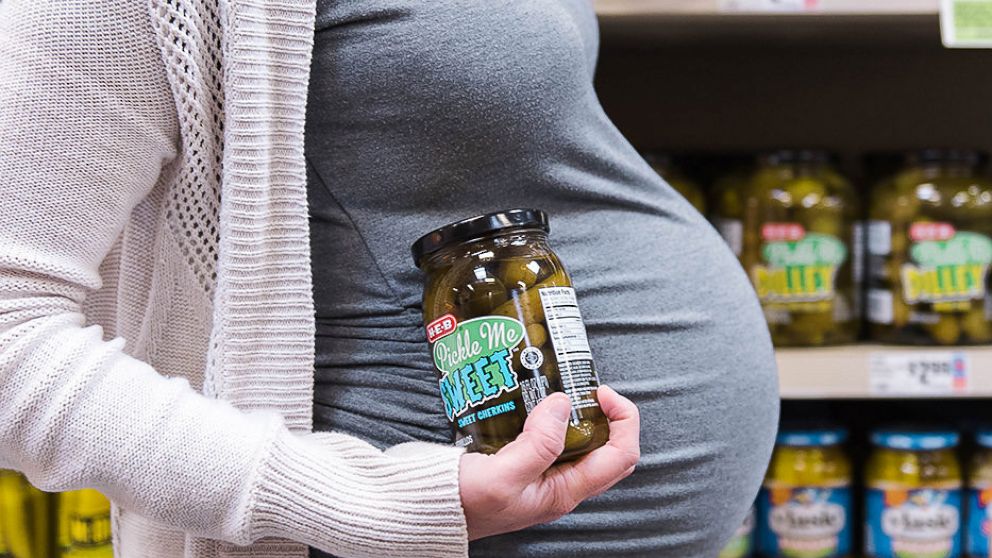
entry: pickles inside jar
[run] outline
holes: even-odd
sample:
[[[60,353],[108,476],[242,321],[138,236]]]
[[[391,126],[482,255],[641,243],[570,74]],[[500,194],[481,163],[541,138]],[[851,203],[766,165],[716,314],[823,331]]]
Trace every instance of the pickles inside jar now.
[[[873,189],[869,212],[868,245],[870,283],[868,293],[868,320],[872,337],[882,342],[934,345],[982,344],[992,342],[992,300],[989,295],[989,268],[992,263],[992,183],[978,171],[982,155],[972,150],[928,149],[905,154],[903,168]]]
[[[538,210],[518,209],[485,215],[447,225],[422,237],[412,247],[415,262],[426,274],[423,309],[428,343],[438,378],[444,412],[452,425],[454,442],[470,451],[494,453],[518,436],[529,412],[550,393],[562,392],[569,396],[573,408],[560,461],[574,459],[608,442],[608,421],[599,406],[596,392],[599,382],[571,279],[547,240],[549,228],[546,214]]]
[[[860,247],[861,232],[857,200],[852,187],[832,166],[826,153],[818,150],[781,150],[761,156],[746,185],[741,205],[743,222],[740,258],[751,279],[762,305],[774,343],[778,346],[817,346],[855,341],[858,333],[860,306],[859,288],[861,282]]]

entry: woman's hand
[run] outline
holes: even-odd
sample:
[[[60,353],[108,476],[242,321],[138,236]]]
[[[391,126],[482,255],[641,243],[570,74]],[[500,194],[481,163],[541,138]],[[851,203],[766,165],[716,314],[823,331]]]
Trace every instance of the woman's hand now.
[[[602,385],[598,391],[599,404],[610,422],[610,441],[577,461],[551,467],[562,452],[570,410],[569,397],[560,393],[551,394],[531,412],[519,437],[493,455],[471,453],[463,455],[460,470],[460,490],[470,540],[522,529],[537,524],[552,521],[570,512],[582,501],[605,491],[632,473],[639,459],[639,412],[634,404],[608,387]]]

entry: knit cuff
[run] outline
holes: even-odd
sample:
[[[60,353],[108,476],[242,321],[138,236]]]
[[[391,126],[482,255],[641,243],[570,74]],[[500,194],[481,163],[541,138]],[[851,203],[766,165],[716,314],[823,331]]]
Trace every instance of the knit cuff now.
[[[458,470],[462,449],[423,443],[404,444],[383,452],[355,438],[337,434],[315,434],[300,436],[284,431],[276,438],[268,458],[262,463],[251,506],[251,538],[280,537],[298,541],[344,558],[374,556],[402,558],[461,558],[467,556],[467,530],[459,493]]]

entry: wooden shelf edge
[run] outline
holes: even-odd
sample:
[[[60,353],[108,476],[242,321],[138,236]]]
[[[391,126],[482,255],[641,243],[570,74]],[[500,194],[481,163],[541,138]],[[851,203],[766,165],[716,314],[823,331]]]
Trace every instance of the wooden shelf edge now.
[[[970,347],[920,347],[865,344],[823,348],[779,349],[776,353],[779,371],[780,393],[783,399],[809,400],[814,399],[904,399],[927,398],[992,398],[992,346]],[[869,360],[873,354],[922,353],[928,352],[960,352],[966,354],[969,362],[968,388],[965,392],[934,395],[898,394],[874,394],[870,388]]]
[[[741,11],[721,9],[721,0],[594,0],[597,13],[604,18],[685,15],[737,15],[746,16],[756,14],[803,15],[936,15],[939,9],[939,0],[819,0],[816,9],[805,11]]]

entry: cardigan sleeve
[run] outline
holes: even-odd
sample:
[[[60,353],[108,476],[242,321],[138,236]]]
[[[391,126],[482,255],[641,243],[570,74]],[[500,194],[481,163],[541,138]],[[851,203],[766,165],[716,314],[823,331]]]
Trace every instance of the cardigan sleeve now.
[[[265,536],[288,538],[343,556],[466,556],[466,531],[457,486],[460,451],[450,447],[418,444],[381,452],[355,439],[341,435],[291,434],[275,413],[246,413],[194,391],[185,379],[173,378],[124,353],[124,339],[105,340],[99,326],[88,326],[81,309],[87,292],[100,286],[98,267],[122,232],[131,212],[151,191],[164,167],[176,158],[179,148],[176,110],[144,2],[132,0],[5,0],[0,6],[0,467],[22,470],[36,486],[53,491],[85,487],[99,488],[123,508],[197,535],[244,545]]]

